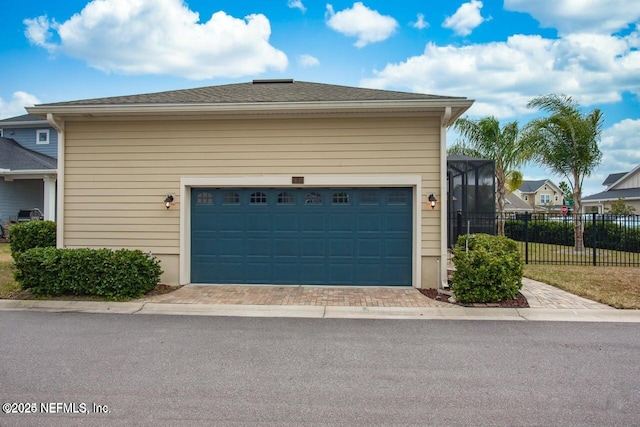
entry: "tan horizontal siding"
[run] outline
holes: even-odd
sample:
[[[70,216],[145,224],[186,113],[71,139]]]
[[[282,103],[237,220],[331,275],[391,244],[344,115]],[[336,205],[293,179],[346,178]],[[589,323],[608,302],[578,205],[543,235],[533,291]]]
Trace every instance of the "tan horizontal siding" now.
[[[373,118],[355,117],[342,119],[328,118],[249,120],[184,120],[101,122],[70,122],[66,124],[65,149],[65,244],[70,247],[119,247],[142,248],[157,253],[179,253],[179,227],[180,177],[333,174],[421,174],[423,189],[422,204],[430,193],[439,194],[440,142],[439,121],[435,118]],[[439,256],[439,213],[428,210],[422,213],[422,246],[429,255]],[[169,192],[175,196],[175,206],[169,210],[164,209],[163,200]]]

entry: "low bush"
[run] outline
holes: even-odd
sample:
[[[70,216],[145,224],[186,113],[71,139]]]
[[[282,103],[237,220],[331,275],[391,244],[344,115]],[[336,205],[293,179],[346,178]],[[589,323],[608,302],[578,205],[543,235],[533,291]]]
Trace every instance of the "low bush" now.
[[[460,236],[453,251],[453,261],[456,268],[452,277],[452,287],[457,301],[464,303],[486,303],[514,299],[517,295],[522,286],[522,282],[524,263],[515,241],[503,236],[493,236],[485,234],[473,234],[468,236],[464,235]]]
[[[96,296],[114,300],[136,298],[151,290],[158,284],[162,271],[158,260],[138,250],[80,249],[60,249],[49,247],[45,248],[34,248],[18,254],[15,258],[15,278],[23,289],[30,289],[34,295],[45,296],[71,295]]]
[[[52,221],[30,221],[16,224],[11,227],[9,231],[10,245],[12,256],[15,257],[17,253],[21,253],[33,248],[40,247],[56,247],[56,223]]]

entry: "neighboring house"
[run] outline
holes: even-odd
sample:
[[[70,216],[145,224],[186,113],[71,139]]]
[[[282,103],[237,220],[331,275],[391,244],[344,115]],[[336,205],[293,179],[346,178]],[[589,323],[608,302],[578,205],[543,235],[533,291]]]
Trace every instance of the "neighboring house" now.
[[[556,213],[560,211],[564,201],[564,194],[561,189],[550,180],[546,179],[545,180],[523,181],[522,185],[515,191],[512,194],[518,197],[529,205],[529,209],[533,212],[547,212]]]
[[[588,196],[583,198],[583,211],[585,212],[593,209],[597,209],[597,213],[605,213],[611,207],[611,203],[623,197],[625,205],[635,207],[636,214],[640,214],[640,164],[637,167],[628,172],[617,173],[609,175],[602,184],[607,188],[603,192]]]
[[[164,283],[318,285],[392,285],[434,287],[446,278],[446,129],[474,103],[471,99],[348,87],[288,80],[264,80],[159,93],[46,104],[28,108],[30,113],[49,118],[60,133],[58,189],[58,247],[131,248],[154,253],[162,262]],[[432,209],[429,196],[437,199]]]
[[[504,208],[505,213],[514,212],[531,212],[532,208],[530,204],[521,199],[519,195],[512,193],[506,194],[505,200],[505,210]]]
[[[46,219],[55,220],[56,195],[57,155],[58,133],[45,119],[32,115],[24,115],[16,117],[0,120],[0,222],[16,221],[19,210],[37,208],[43,212]]]

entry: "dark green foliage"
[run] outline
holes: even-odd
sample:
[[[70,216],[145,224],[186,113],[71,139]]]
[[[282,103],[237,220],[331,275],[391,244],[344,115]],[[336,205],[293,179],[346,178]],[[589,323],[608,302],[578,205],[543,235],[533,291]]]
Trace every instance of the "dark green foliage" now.
[[[503,236],[493,236],[485,234],[473,234],[468,236],[464,235],[460,236],[453,251],[453,259],[456,269],[452,277],[452,287],[457,301],[464,303],[486,303],[514,299],[521,288],[524,264],[516,242]],[[465,250],[468,243],[468,252]]]
[[[50,248],[35,248],[19,254],[15,259],[16,272],[15,277],[23,289],[30,289],[34,295],[48,296],[69,295],[96,296],[117,300],[136,298],[151,290],[158,284],[162,271],[158,260],[138,250],[80,249],[60,249]]]
[[[595,248],[640,253],[640,228],[633,226],[633,222],[622,217],[611,217],[607,219],[597,216],[595,222],[589,214],[584,220],[584,244],[586,248],[593,248],[595,238]],[[569,246],[574,246],[574,227],[572,221],[569,217],[566,221],[534,220],[527,221],[527,240],[531,243],[540,243]],[[517,241],[525,241],[525,220],[506,220],[505,225],[505,235]]]
[[[10,228],[9,234],[10,238],[10,246],[12,255],[15,259],[16,254],[26,251],[32,248],[41,247],[56,247],[56,223],[52,221],[30,221],[16,224]]]

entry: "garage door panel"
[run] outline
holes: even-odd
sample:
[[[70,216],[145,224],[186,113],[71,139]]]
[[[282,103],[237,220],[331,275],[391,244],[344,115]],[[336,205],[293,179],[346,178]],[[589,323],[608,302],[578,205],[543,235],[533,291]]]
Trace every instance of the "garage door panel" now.
[[[354,270],[353,265],[349,264],[337,264],[333,263],[329,269],[329,280],[331,284],[354,283]]]
[[[241,258],[238,258],[235,262],[231,260],[223,258],[220,258],[219,263],[215,264],[214,270],[210,272],[212,279],[210,283],[242,283],[245,281],[244,272],[244,265]]]
[[[373,213],[367,213],[365,214],[359,214],[357,217],[357,230],[360,232],[366,232],[370,233],[373,232],[378,233],[382,231],[382,219],[379,214]]]
[[[358,242],[358,249],[357,256],[361,258],[374,258],[379,259],[382,255],[383,252],[382,247],[382,242],[377,239],[360,239]]]
[[[274,239],[274,256],[277,258],[292,258],[293,260],[297,260],[298,252],[298,237],[293,237],[291,238],[278,238]]]
[[[293,189],[231,189],[210,188],[192,190],[191,225],[192,283],[239,283],[365,285],[411,285],[412,265],[412,190],[403,188]]]
[[[298,218],[297,214],[292,212],[293,213],[277,213],[273,214],[272,218],[273,230],[276,232],[289,232],[296,233],[298,230]]]
[[[352,234],[354,228],[353,223],[354,221],[353,214],[344,212],[342,213],[331,212],[329,219],[329,227],[328,231],[331,233],[345,233]]]
[[[339,258],[346,258],[350,259],[350,260],[354,258],[353,245],[353,239],[343,239],[331,238],[329,244],[329,248],[328,255],[330,259]]]
[[[407,247],[405,243],[406,239],[398,239],[390,238],[385,240],[385,257],[394,258],[400,258],[405,259],[411,255],[411,250]]]
[[[262,238],[249,238],[246,240],[247,246],[246,252],[249,257],[254,256],[271,256],[271,239],[264,237]]]
[[[302,251],[301,256],[304,258],[320,258],[324,259],[325,255],[325,242],[324,238],[304,238],[301,243],[302,243]]]

